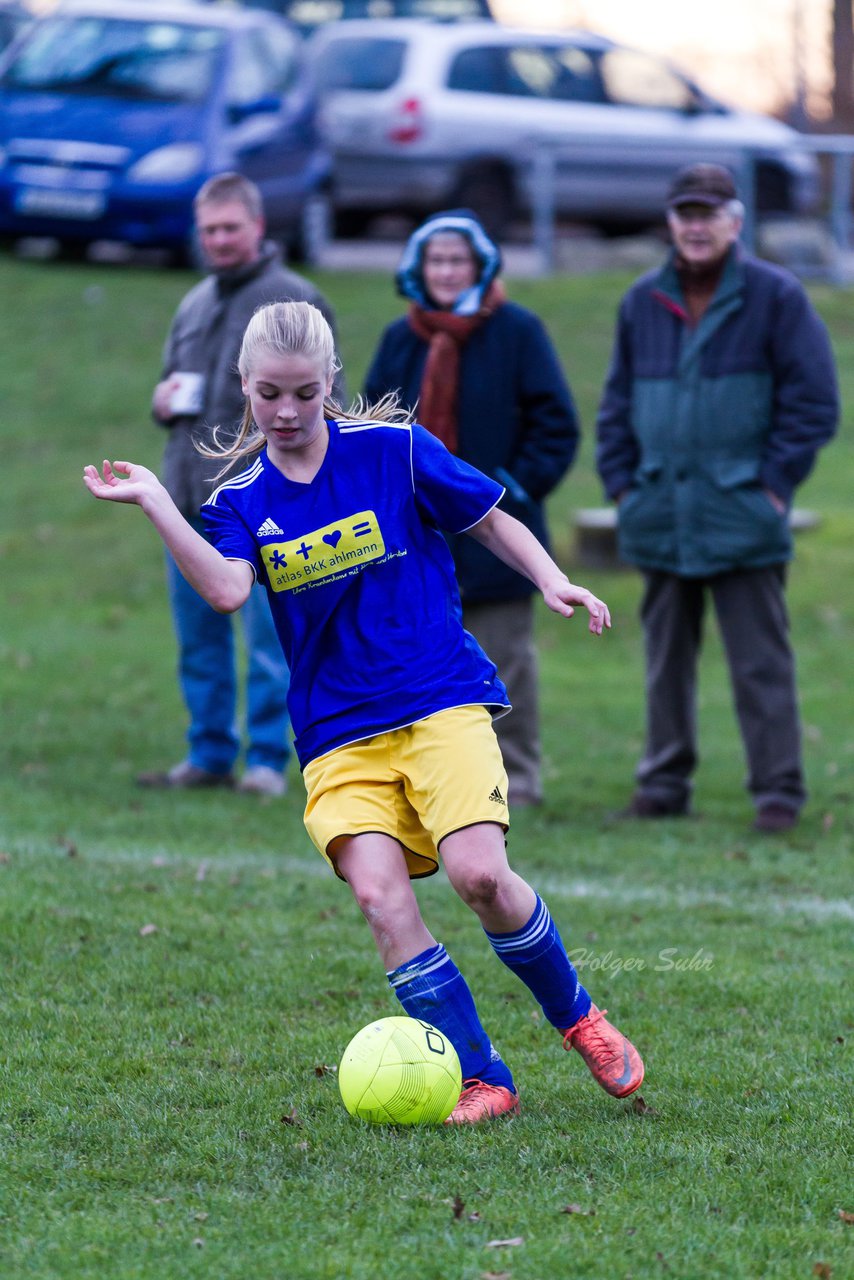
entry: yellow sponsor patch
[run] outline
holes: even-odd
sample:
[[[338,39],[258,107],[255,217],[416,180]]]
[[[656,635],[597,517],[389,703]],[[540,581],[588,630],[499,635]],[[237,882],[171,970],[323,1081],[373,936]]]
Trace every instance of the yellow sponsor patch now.
[[[261,549],[261,555],[266,567],[272,589],[277,592],[291,590],[319,580],[350,571],[366,562],[382,558],[385,554],[385,546],[375,513],[371,511],[362,511],[305,534],[298,539],[265,544]]]

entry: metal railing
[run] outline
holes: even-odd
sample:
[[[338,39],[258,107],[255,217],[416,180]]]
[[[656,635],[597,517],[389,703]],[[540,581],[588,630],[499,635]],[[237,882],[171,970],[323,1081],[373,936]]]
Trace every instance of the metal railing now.
[[[854,135],[809,135],[803,134],[798,145],[802,150],[828,160],[829,175],[817,213],[808,218],[812,223],[818,219],[827,227],[829,252],[826,263],[795,262],[791,264],[799,273],[822,277],[836,284],[851,283],[854,278],[854,260],[852,256],[852,226],[854,222],[852,164],[854,160]],[[557,210],[556,187],[559,166],[570,164],[579,152],[577,145],[570,152],[564,148],[543,146],[535,149],[531,158],[532,237],[543,275],[553,273],[557,264]],[[756,205],[756,165],[769,157],[766,152],[744,149],[736,154],[732,166],[745,210],[745,216],[741,239],[747,250],[755,251],[759,242],[760,220]],[[674,171],[684,162],[684,154],[681,159],[674,156]]]

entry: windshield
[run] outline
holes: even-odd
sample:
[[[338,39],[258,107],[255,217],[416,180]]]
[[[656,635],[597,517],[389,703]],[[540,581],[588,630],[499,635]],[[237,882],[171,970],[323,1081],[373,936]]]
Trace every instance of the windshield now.
[[[19,54],[7,67],[1,81],[5,86],[20,89],[65,92],[168,102],[198,102],[204,100],[210,90],[224,34],[220,29],[160,21],[135,21],[96,16],[56,17],[39,22]]]

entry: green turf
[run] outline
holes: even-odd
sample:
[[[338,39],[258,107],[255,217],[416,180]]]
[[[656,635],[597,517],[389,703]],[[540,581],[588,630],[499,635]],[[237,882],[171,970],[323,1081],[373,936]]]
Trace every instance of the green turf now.
[[[184,736],[158,540],[139,512],[93,503],[79,480],[83,465],[107,455],[157,465],[163,440],[147,413],[168,317],[193,277],[150,270],[84,268],[0,259],[0,428],[4,477],[0,517],[0,888],[0,1277],[4,1280],[247,1280],[415,1280],[806,1277],[854,1275],[850,1047],[854,1030],[850,1000],[854,614],[851,415],[797,501],[820,512],[821,526],[800,536],[789,596],[800,669],[812,802],[798,831],[776,839],[752,835],[739,745],[719,645],[712,633],[703,662],[698,817],[648,826],[613,821],[630,788],[643,720],[636,575],[581,571],[574,558],[571,511],[602,501],[592,468],[592,423],[624,275],[509,284],[511,294],[544,315],[568,368],[586,427],[581,460],[551,505],[558,558],[611,603],[616,626],[601,642],[549,615],[540,621],[548,804],[513,820],[512,860],[545,895],[594,996],[634,1038],[649,1065],[641,1103],[606,1098],[538,1016],[526,992],[493,958],[475,922],[440,876],[418,887],[427,920],[470,977],[486,1024],[516,1073],[524,1105],[520,1119],[466,1132],[368,1128],[349,1119],[338,1098],[334,1068],[351,1034],[374,1017],[397,1012],[359,914],[303,835],[298,775],[284,802],[231,795],[160,795],[135,789],[134,773],[180,759]],[[400,309],[385,277],[317,276],[337,307],[350,389],[356,390],[380,327]],[[854,367],[854,292],[818,289],[815,296],[834,333],[849,405]]]

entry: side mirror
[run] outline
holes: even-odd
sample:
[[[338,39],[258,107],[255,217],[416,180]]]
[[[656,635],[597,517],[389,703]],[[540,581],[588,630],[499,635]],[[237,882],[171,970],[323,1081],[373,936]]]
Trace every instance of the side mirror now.
[[[229,119],[231,123],[236,124],[252,116],[266,114],[278,114],[281,108],[281,100],[274,95],[270,94],[247,102],[230,104],[227,109]]]

